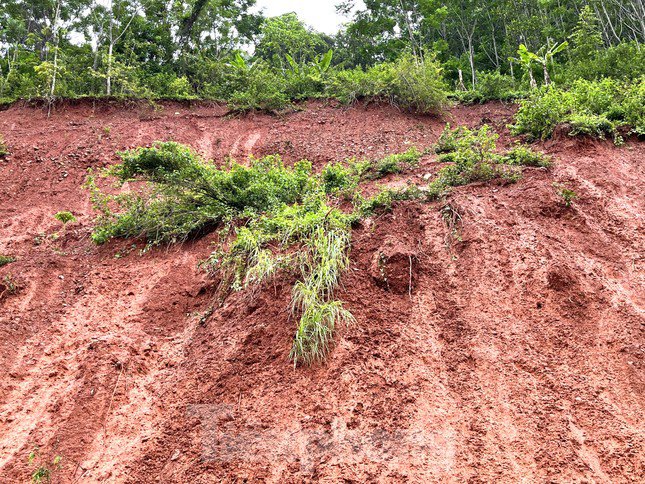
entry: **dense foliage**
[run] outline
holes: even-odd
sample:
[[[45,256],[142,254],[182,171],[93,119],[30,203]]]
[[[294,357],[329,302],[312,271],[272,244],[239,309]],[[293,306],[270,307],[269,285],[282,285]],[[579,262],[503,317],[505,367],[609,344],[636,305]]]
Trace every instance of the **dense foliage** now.
[[[293,290],[293,311],[300,319],[291,356],[295,363],[310,363],[325,356],[336,322],[352,322],[352,317],[332,295],[347,265],[352,223],[378,209],[387,209],[395,198],[405,198],[405,192],[385,191],[373,199],[365,199],[356,190],[361,179],[377,179],[416,166],[422,153],[415,148],[374,162],[366,160],[326,165],[320,175],[314,175],[310,162],[302,161],[287,168],[278,156],[253,159],[248,167],[232,162],[220,168],[199,158],[190,148],[176,143],[167,142],[122,153],[122,162],[103,172],[121,182],[146,182],[138,191],[114,195],[105,194],[97,187],[96,176],[90,176],[87,183],[92,195],[93,204],[100,214],[92,238],[101,245],[114,237],[144,237],[149,245],[184,241],[191,236],[218,226],[223,228],[223,239],[231,242],[220,246],[203,265],[210,271],[217,273],[226,289],[240,290],[259,285],[281,271],[291,271],[299,279]],[[354,200],[354,209],[348,213],[339,209],[340,201],[347,198]]]
[[[0,100],[5,102],[20,98],[36,97],[117,96],[184,99],[201,98],[228,101],[235,110],[280,110],[295,100],[313,97],[332,97],[348,103],[361,98],[383,98],[401,107],[426,112],[436,112],[444,106],[448,95],[467,102],[520,98],[543,83],[568,87],[578,79],[597,80],[608,78],[629,82],[645,74],[645,13],[643,3],[626,0],[529,0],[518,3],[514,0],[495,0],[485,3],[468,0],[367,0],[359,10],[350,0],[337,7],[347,14],[348,23],[333,36],[317,33],[303,24],[293,13],[266,19],[254,6],[256,0],[191,0],[179,3],[166,0],[7,0],[0,5]]]
[[[435,147],[438,163],[451,163],[440,169],[435,179],[429,184],[428,193],[429,198],[438,198],[446,194],[452,187],[464,185],[475,182],[481,182],[498,179],[508,182],[515,182],[521,177],[521,166],[544,167],[549,167],[550,161],[546,155],[533,151],[524,145],[517,145],[503,153],[498,152],[496,143],[499,136],[487,125],[482,126],[479,130],[474,131],[462,126],[452,130],[448,125],[440,137]]]
[[[645,136],[645,76],[630,83],[607,78],[597,81],[575,80],[569,88],[561,88],[550,86],[538,89],[522,102],[512,129],[517,134],[525,133],[534,138],[543,139],[550,137],[557,126],[563,124],[568,125],[570,135],[583,134],[603,138],[609,135],[613,137],[616,141],[620,141],[619,128],[623,128],[629,133]]]

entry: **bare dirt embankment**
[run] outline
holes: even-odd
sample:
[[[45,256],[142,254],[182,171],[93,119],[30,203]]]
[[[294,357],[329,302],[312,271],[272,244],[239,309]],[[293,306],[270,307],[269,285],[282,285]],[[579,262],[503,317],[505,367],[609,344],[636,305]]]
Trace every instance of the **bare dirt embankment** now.
[[[213,236],[140,255],[141,241],[117,241],[98,248],[88,240],[94,214],[82,185],[87,171],[117,162],[116,151],[170,138],[190,145],[210,159],[279,153],[289,162],[306,157],[316,165],[353,156],[376,156],[434,143],[446,123],[496,126],[506,144],[512,109],[498,104],[456,108],[443,119],[410,116],[388,107],[339,109],[312,102],[307,110],[280,117],[261,115],[226,120],[220,107],[121,108],[84,104],[57,108],[49,120],[43,110],[16,106],[0,113],[0,128],[13,154],[0,162],[0,254],[16,255],[18,261],[0,268],[0,280],[8,277],[18,285],[16,294],[3,293],[0,305],[0,483],[28,482],[33,469],[26,456],[38,445],[43,462],[62,456],[58,482],[217,482],[221,481],[434,482],[643,482],[645,478],[645,233],[644,144],[632,140],[619,149],[608,143],[564,138],[539,146],[556,158],[552,170],[529,169],[516,185],[477,185],[456,189],[450,200],[463,219],[452,238],[437,203],[400,202],[392,212],[367,222],[354,231],[350,271],[341,294],[358,321],[337,333],[335,347],[326,365],[294,369],[287,359],[296,322],[289,320],[290,279],[281,279],[257,294],[234,293],[209,315],[214,287],[196,265],[211,252]],[[580,196],[571,209],[563,208],[551,184],[556,180],[574,189]],[[71,210],[79,220],[62,231],[53,213]],[[380,284],[373,263],[384,256],[391,285]],[[432,155],[408,179],[420,184],[433,167]]]

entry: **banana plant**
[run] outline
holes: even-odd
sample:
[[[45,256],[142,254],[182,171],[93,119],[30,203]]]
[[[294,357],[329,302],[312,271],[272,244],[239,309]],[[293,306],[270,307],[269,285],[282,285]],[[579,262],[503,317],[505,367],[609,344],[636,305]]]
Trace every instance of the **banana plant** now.
[[[517,58],[509,57],[509,61],[512,63],[517,63],[526,69],[529,77],[531,90],[537,88],[537,84],[534,77],[533,72],[533,66],[535,62],[535,54],[529,52],[524,44],[520,44],[517,52],[518,56]]]
[[[302,69],[301,67],[290,54],[286,53],[286,58],[293,72],[300,76]]]
[[[548,70],[548,65],[553,62],[553,59],[555,55],[561,52],[568,47],[568,43],[569,42],[565,41],[559,44],[556,44],[550,47],[547,45],[543,46],[537,53],[537,62],[542,65],[543,69],[545,84],[549,85],[551,81]]]
[[[543,69],[544,81],[545,85],[549,85],[551,82],[550,76],[548,70],[549,63],[552,63],[554,56],[564,50],[568,47],[568,42],[566,41],[559,44],[556,44],[550,47],[546,45],[540,48],[536,53],[530,52],[524,44],[520,44],[518,51],[519,60],[521,63],[528,71],[532,89],[536,87],[536,83],[532,71],[533,64],[541,65]]]
[[[333,52],[331,49],[321,56],[317,56],[308,64],[304,63],[300,64],[296,62],[294,58],[290,54],[286,54],[287,60],[293,72],[297,75],[301,75],[306,74],[311,75],[319,81],[330,68]]]
[[[256,63],[255,61],[250,63],[246,61],[243,57],[238,51],[233,58],[229,61],[228,65],[233,68],[240,71],[244,72],[251,71],[255,67]]]
[[[333,50],[331,49],[321,56],[316,56],[314,60],[314,64],[320,76],[324,74],[329,70],[331,63],[333,55]]]

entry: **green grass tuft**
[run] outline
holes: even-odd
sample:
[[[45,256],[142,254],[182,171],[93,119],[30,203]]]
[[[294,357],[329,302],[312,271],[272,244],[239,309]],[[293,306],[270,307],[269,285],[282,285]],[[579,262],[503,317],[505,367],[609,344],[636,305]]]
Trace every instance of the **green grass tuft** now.
[[[480,181],[488,181],[499,178],[511,182],[515,182],[521,178],[521,166],[546,167],[550,165],[550,159],[544,154],[535,152],[526,146],[518,144],[505,153],[498,153],[496,144],[498,137],[487,124],[476,130],[471,130],[463,125],[452,130],[448,124],[435,146],[435,151],[438,155],[437,160],[441,163],[450,163],[450,165],[443,167],[429,184],[427,194],[430,199],[436,199],[446,195],[452,187],[464,185]]]
[[[175,143],[157,143],[150,147],[120,153],[123,162],[105,171],[103,175],[113,177],[120,183],[131,181],[145,182],[137,192],[114,195],[105,194],[98,188],[96,175],[90,174],[87,183],[94,206],[100,212],[91,238],[100,245],[115,237],[143,237],[149,246],[184,241],[193,235],[221,226],[224,241],[202,265],[209,272],[219,274],[224,289],[237,291],[256,288],[283,272],[290,272],[297,277],[292,296],[292,312],[299,320],[290,355],[295,364],[309,364],[323,359],[328,352],[336,325],[353,321],[353,317],[333,295],[348,267],[352,225],[361,218],[391,206],[393,200],[411,197],[412,188],[398,191],[384,191],[372,199],[366,200],[359,196],[357,190],[360,180],[403,171],[417,164],[421,154],[416,147],[374,163],[354,161],[326,165],[320,175],[313,174],[310,162],[302,161],[290,167],[284,165],[278,155],[252,160],[249,167],[232,162],[220,168],[200,158],[188,147]],[[346,213],[339,208],[343,200],[353,200],[353,209]]]
[[[67,211],[60,211],[54,215],[54,218],[59,221],[64,225],[66,225],[70,223],[76,222],[76,218],[71,212]]]
[[[2,136],[1,134],[0,136],[0,157],[3,157],[9,154],[9,150],[7,145]]]
[[[16,261],[16,258],[12,256],[0,255],[0,267],[2,267],[8,264],[12,263]]]

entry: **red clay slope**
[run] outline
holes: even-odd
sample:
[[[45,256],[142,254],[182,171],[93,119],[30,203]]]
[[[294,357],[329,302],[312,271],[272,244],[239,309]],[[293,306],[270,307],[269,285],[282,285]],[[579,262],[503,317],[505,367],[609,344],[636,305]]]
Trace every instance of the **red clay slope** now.
[[[498,104],[457,108],[443,120],[406,115],[388,107],[339,109],[312,102],[306,110],[282,117],[256,116],[225,120],[222,108],[167,106],[160,110],[85,104],[60,108],[48,119],[42,110],[16,106],[0,113],[0,129],[13,153],[0,164],[0,253],[18,256],[18,261],[0,268],[0,279],[9,276],[21,286],[17,293],[0,299],[0,448],[0,483],[27,482],[35,467],[27,463],[27,454],[38,445],[43,462],[62,456],[62,468],[54,471],[57,482],[295,482],[323,480],[327,482],[643,482],[645,475],[644,175],[645,144],[632,141],[623,146],[564,138],[540,147],[556,157],[552,170],[528,169],[520,182],[511,186],[481,185],[457,188],[450,200],[464,220],[453,238],[441,217],[440,204],[400,203],[391,213],[367,222],[354,233],[350,270],[341,293],[358,322],[336,333],[336,346],[325,365],[294,369],[287,359],[296,323],[287,314],[292,280],[280,279],[258,294],[233,294],[209,316],[206,310],[213,302],[213,285],[196,266],[212,249],[212,235],[185,245],[138,254],[142,242],[118,241],[96,248],[89,239],[93,216],[87,192],[81,188],[87,169],[115,163],[117,150],[169,139],[187,143],[210,158],[281,153],[288,162],[306,157],[317,164],[356,155],[373,157],[435,142],[446,121],[474,126],[487,122],[499,129],[505,144],[512,109]],[[565,183],[581,196],[570,210],[561,207],[552,182]],[[70,209],[79,220],[63,231],[52,215]],[[382,285],[373,265],[383,253],[391,285]],[[419,184],[432,168],[432,156],[410,178]]]

